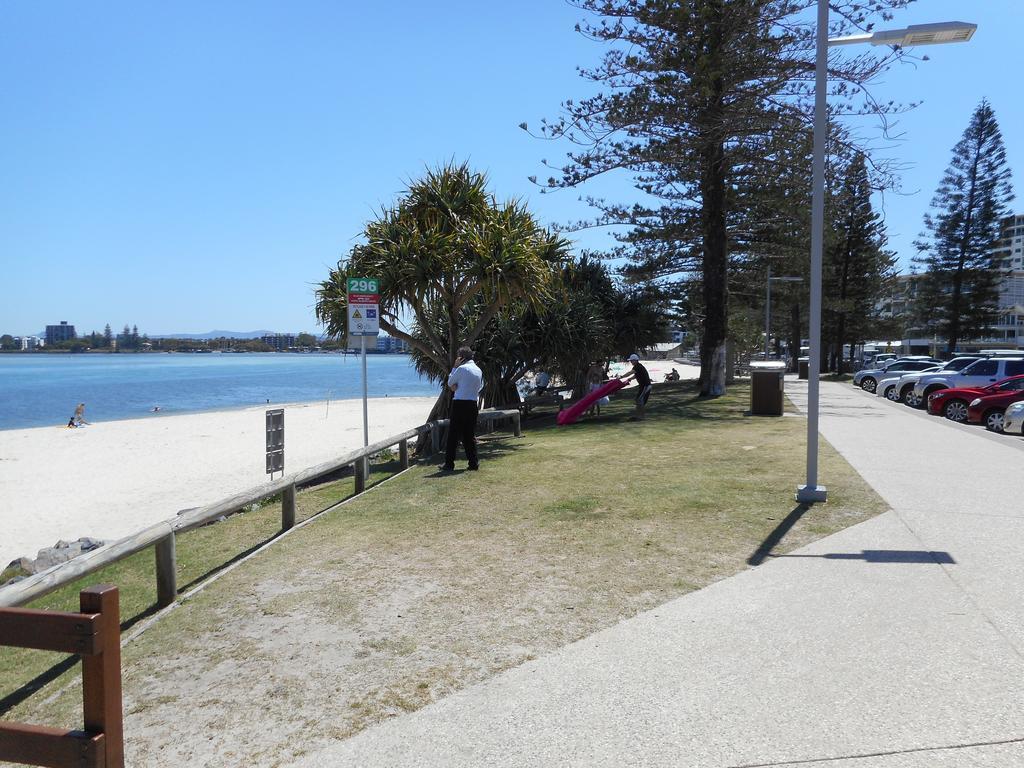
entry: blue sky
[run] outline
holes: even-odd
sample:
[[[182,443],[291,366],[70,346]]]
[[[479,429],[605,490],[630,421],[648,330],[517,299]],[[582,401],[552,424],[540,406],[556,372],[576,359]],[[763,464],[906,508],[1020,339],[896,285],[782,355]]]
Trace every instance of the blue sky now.
[[[13,0],[0,6],[0,166],[0,246],[5,291],[0,313],[0,332],[32,333],[63,319],[85,331],[133,324],[153,334],[227,329],[314,330],[313,286],[349,248],[367,219],[425,167],[454,157],[487,171],[498,197],[525,197],[544,223],[565,222],[589,215],[578,195],[592,193],[628,201],[634,194],[626,178],[608,179],[590,188],[540,195],[526,177],[546,175],[541,159],[557,161],[565,150],[531,137],[516,126],[558,115],[560,102],[587,92],[574,68],[596,61],[602,48],[573,32],[581,12],[557,0],[346,3],[342,2],[36,2]],[[923,100],[922,106],[899,120],[903,139],[889,151],[910,167],[903,175],[904,195],[887,194],[883,202],[892,246],[906,259],[932,194],[975,105],[984,96],[991,101],[1001,124],[1012,168],[1024,164],[1024,102],[1020,97],[1024,57],[1016,32],[1017,0],[994,0],[966,5],[952,0],[927,0],[900,14],[892,25],[956,19],[980,24],[972,43],[919,49],[932,60],[891,70],[874,90],[882,99]],[[600,247],[607,235],[594,231],[578,235],[581,247]]]

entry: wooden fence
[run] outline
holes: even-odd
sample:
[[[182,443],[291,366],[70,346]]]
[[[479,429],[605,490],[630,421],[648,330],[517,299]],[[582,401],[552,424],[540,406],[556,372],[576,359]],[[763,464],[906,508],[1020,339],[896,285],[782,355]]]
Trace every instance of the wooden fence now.
[[[0,645],[77,654],[82,657],[82,676],[84,729],[80,731],[16,723],[0,723],[0,760],[56,768],[124,768],[121,680],[119,600],[117,587],[102,584],[80,592],[80,613],[75,613],[0,607]]]
[[[283,531],[295,526],[296,489],[348,466],[353,466],[356,495],[364,491],[371,456],[397,444],[399,448],[399,462],[403,470],[409,467],[408,441],[429,433],[432,454],[439,450],[448,422],[446,418],[423,425],[291,475],[148,527],[136,533],[0,589],[0,607],[24,605],[92,572],[151,547],[155,549],[157,604],[162,608],[175,602],[177,592],[176,536],[241,511],[248,506],[281,494],[282,500],[281,514]],[[512,420],[515,436],[522,436],[519,410],[486,410],[480,412],[479,419],[493,431],[494,420]]]

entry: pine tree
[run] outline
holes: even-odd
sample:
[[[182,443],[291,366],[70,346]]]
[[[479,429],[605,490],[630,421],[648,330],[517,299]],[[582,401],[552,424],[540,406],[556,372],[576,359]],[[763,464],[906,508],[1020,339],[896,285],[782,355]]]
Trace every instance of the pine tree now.
[[[628,170],[634,176],[639,202],[624,205],[591,200],[599,212],[598,223],[627,226],[618,256],[630,257],[638,268],[637,279],[673,281],[680,294],[684,284],[698,279],[701,287],[701,393],[710,396],[724,393],[730,276],[737,214],[743,209],[735,194],[752,173],[764,172],[764,145],[785,125],[797,125],[812,109],[814,38],[813,0],[572,0],[574,5],[599,17],[599,21],[578,25],[582,35],[610,45],[599,66],[581,70],[581,75],[606,89],[593,96],[563,103],[564,117],[544,127],[544,136],[567,139],[579,147],[549,186],[574,187],[605,172]],[[839,110],[873,109],[872,104],[849,103],[863,95],[863,87],[900,53],[897,49],[878,57],[868,52],[851,57],[834,54],[829,65]],[[871,17],[908,5],[908,0],[832,0],[833,34],[871,25]]]
[[[130,328],[126,323],[119,339],[119,349],[123,348],[127,349],[131,349],[131,333]]]
[[[140,345],[138,330],[136,325],[133,325],[131,335],[131,345],[133,349],[138,349]]]
[[[112,338],[113,340],[112,331],[110,326],[108,322],[104,327],[103,336],[103,346],[106,348],[110,348],[112,345]]]
[[[841,187],[830,204],[833,224],[826,256],[824,286],[825,325],[831,342],[829,368],[842,373],[842,352],[844,345],[850,345],[851,355],[855,343],[866,341],[877,319],[875,307],[894,277],[895,255],[885,249],[886,237],[881,217],[873,211],[871,200],[872,189],[864,154],[857,153],[846,168]]]
[[[999,287],[1003,276],[1002,266],[990,253],[999,235],[1000,220],[1008,214],[1008,205],[1013,195],[1001,132],[990,104],[984,98],[975,110],[961,139],[953,149],[953,157],[931,202],[933,212],[924,216],[925,232],[915,244],[920,251],[914,262],[924,268],[914,313],[921,323],[946,339],[948,353],[953,354],[961,340],[982,337],[998,318]]]

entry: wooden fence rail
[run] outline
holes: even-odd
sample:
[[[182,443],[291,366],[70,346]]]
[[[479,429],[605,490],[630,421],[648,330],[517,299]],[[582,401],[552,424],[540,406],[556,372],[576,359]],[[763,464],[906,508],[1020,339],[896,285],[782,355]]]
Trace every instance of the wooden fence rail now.
[[[123,722],[121,684],[119,600],[117,587],[102,584],[80,592],[80,613],[72,613],[15,608],[0,608],[0,645],[77,654],[82,656],[83,720],[83,731],[68,730],[18,723],[0,723],[0,760],[56,768],[123,768]]]
[[[408,441],[429,433],[432,454],[439,451],[449,421],[445,419],[425,424],[285,477],[148,527],[125,538],[104,546],[0,589],[0,607],[24,605],[92,572],[151,547],[155,549],[157,605],[163,607],[173,603],[177,594],[176,536],[241,511],[248,506],[280,495],[282,500],[282,529],[287,530],[295,525],[295,497],[297,488],[349,466],[354,470],[355,494],[365,491],[369,457],[398,444],[401,469],[409,467]],[[511,420],[515,436],[522,436],[519,410],[486,410],[480,412],[479,419],[492,430],[494,420]]]

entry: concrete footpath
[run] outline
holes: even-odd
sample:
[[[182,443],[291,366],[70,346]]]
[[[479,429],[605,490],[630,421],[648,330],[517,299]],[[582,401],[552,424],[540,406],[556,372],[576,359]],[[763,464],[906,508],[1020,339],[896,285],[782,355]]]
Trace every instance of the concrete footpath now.
[[[821,432],[892,506],[887,513],[645,613],[415,712],[381,724],[295,763],[307,767],[487,766],[658,766],[714,768],[807,765],[835,768],[1024,767],[1024,506],[1019,498],[1024,471],[1024,439],[988,436],[983,429],[961,427],[839,384],[822,383]],[[805,401],[806,382],[786,381],[788,395],[799,407]]]

